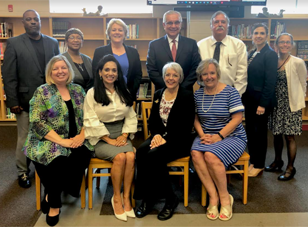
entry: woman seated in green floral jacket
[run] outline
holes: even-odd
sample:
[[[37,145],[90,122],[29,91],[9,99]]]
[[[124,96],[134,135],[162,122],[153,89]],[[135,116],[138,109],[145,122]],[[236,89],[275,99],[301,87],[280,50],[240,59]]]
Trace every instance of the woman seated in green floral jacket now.
[[[83,173],[88,166],[94,149],[84,137],[83,120],[83,106],[85,93],[81,86],[71,83],[73,75],[72,68],[65,56],[58,55],[51,59],[46,68],[46,84],[39,86],[30,102],[30,109],[29,114],[30,124],[28,136],[23,148],[24,152],[28,158],[32,160],[35,166],[37,172],[45,189],[45,195],[41,204],[42,212],[47,213],[46,220],[48,225],[53,226],[58,224],[61,204],[61,193],[64,191],[75,197],[79,197]]]

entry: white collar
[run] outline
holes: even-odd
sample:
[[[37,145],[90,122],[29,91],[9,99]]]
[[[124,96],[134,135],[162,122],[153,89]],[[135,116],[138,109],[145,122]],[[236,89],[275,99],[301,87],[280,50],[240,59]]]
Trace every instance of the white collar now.
[[[172,39],[167,35],[169,45],[172,41],[174,40]],[[175,39],[176,42],[178,42],[179,38],[179,33]]]

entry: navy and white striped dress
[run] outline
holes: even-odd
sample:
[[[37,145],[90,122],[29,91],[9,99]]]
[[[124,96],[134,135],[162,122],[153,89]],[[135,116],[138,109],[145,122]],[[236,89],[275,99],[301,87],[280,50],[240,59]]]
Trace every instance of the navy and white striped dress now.
[[[216,134],[232,120],[231,115],[235,113],[244,111],[244,107],[242,104],[240,96],[237,90],[231,86],[227,85],[220,93],[216,94],[214,102],[211,108],[208,110],[212,102],[213,98],[213,95],[204,94],[204,102],[203,100],[204,88],[202,87],[194,93],[196,109],[204,134]],[[194,141],[191,149],[203,152],[210,152],[217,156],[222,161],[226,168],[230,165],[234,164],[242,154],[246,146],[247,140],[246,133],[242,124],[239,124],[231,134],[224,139],[213,144],[208,145],[200,143],[200,136],[197,136]],[[209,110],[207,113],[203,112]],[[202,101],[203,105],[203,111],[202,108]]]

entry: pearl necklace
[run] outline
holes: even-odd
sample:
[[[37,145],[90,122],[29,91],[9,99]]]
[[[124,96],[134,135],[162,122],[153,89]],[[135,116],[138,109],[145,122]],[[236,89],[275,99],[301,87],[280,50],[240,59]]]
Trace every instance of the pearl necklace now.
[[[204,86],[204,89],[203,97],[202,104],[202,110],[205,114],[206,113],[209,111],[213,104],[216,96],[217,90],[218,85],[217,87],[216,85],[216,88],[214,96],[210,105],[208,109],[206,110],[205,111],[203,106],[204,104],[204,99],[206,90]]]

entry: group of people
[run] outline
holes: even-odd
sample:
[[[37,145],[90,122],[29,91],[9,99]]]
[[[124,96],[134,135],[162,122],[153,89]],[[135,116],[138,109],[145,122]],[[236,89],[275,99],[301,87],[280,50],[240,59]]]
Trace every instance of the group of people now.
[[[106,32],[111,42],[95,50],[93,60],[80,52],[84,39],[82,31],[76,28],[69,29],[64,36],[68,51],[60,55],[57,40],[42,34],[40,16],[35,10],[27,10],[23,15],[23,23],[27,33],[8,39],[2,71],[8,106],[17,117],[18,138],[16,151],[19,185],[25,188],[32,186],[29,177],[29,162],[33,162],[45,189],[45,194],[41,204],[42,212],[46,214],[46,221],[51,227],[59,222],[62,191],[66,192],[75,197],[79,196],[82,177],[92,157],[112,161],[111,176],[114,194],[111,201],[116,218],[123,221],[136,217],[141,218],[150,213],[155,203],[160,199],[165,199],[165,206],[158,215],[159,221],[171,218],[179,202],[170,182],[167,163],[176,159],[191,155],[196,172],[209,195],[209,203],[206,216],[212,220],[219,219],[225,221],[232,218],[233,197],[227,191],[226,169],[236,162],[245,150],[248,138],[248,148],[251,158],[249,176],[254,177],[264,170],[267,145],[267,129],[271,129],[274,135],[275,161],[265,171],[281,170],[283,163],[281,156],[283,148],[283,135],[286,140],[289,160],[286,170],[278,179],[291,180],[296,172],[294,165],[296,153],[295,135],[300,135],[302,131],[301,109],[305,106],[306,82],[307,71],[303,60],[290,55],[294,40],[291,34],[283,33],[276,40],[277,53],[267,44],[268,30],[265,24],[255,24],[252,40],[255,48],[247,54],[245,43],[227,34],[230,20],[224,12],[218,11],[211,17],[210,25],[213,35],[198,42],[180,35],[182,20],[181,14],[176,11],[167,11],[162,18],[166,36],[150,42],[146,64],[149,77],[154,84],[156,91],[153,98],[152,109],[149,121],[150,136],[136,151],[131,142],[137,130],[137,118],[133,106],[142,76],[140,58],[137,50],[123,43],[127,34],[127,26],[121,19],[113,19],[108,23]],[[130,200],[130,189],[136,172],[135,199],[142,200],[141,204],[134,212]],[[197,80],[200,88],[193,94],[193,86]],[[247,137],[242,121],[244,111],[245,115]],[[197,135],[191,134],[194,128]]]

